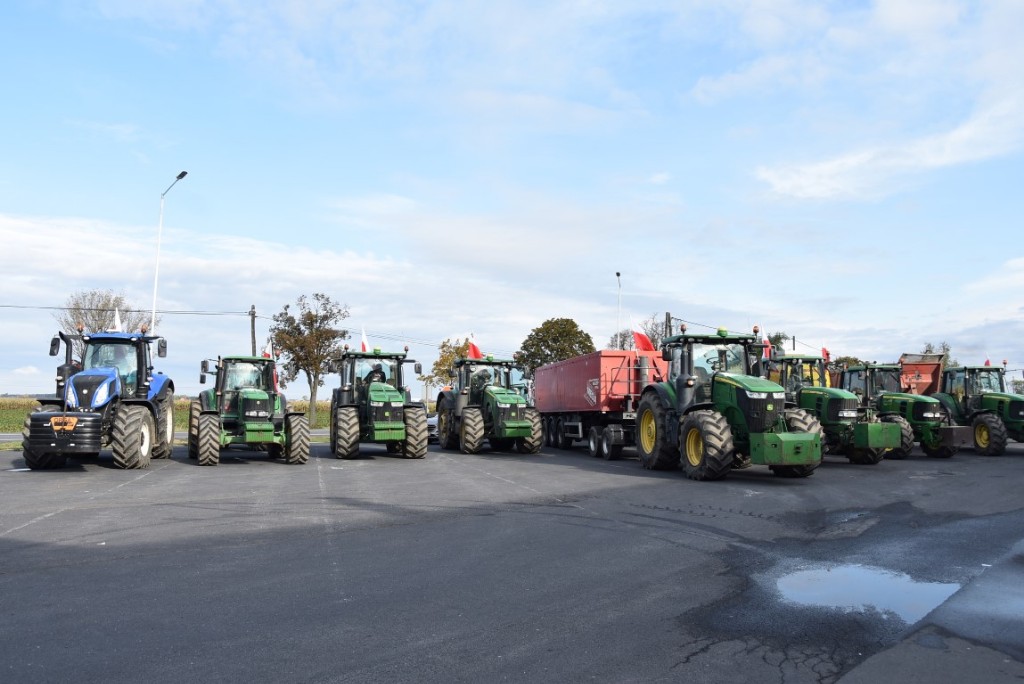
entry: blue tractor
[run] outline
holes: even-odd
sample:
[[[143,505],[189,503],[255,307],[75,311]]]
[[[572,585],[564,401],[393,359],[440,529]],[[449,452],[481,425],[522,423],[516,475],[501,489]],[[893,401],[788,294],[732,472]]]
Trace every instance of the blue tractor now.
[[[174,383],[162,373],[154,373],[151,363],[150,346],[155,342],[158,357],[166,357],[166,339],[139,333],[105,332],[70,336],[61,332],[51,340],[50,355],[57,356],[63,341],[66,350],[65,363],[58,368],[56,395],[39,399],[40,406],[26,417],[23,432],[23,457],[28,467],[34,470],[64,467],[69,456],[93,458],[105,447],[112,449],[115,467],[126,469],[149,467],[151,458],[169,458],[173,447],[174,423]],[[82,364],[72,360],[73,340],[79,336],[83,346]]]

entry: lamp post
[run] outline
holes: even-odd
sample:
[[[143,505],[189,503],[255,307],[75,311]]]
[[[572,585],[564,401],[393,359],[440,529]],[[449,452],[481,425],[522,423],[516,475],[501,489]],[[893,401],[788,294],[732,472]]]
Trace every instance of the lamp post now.
[[[616,272],[617,283],[618,287],[617,308],[617,315],[615,337],[618,338],[619,348],[624,349],[624,342],[621,338],[621,326],[620,322],[621,314],[621,272]]]
[[[158,234],[156,256],[153,293],[152,312],[150,328],[150,333],[155,332],[155,318],[158,280],[162,231],[164,207],[165,196],[177,182],[181,180],[187,175],[187,171],[182,171],[177,175],[175,179],[160,196],[160,204]]]

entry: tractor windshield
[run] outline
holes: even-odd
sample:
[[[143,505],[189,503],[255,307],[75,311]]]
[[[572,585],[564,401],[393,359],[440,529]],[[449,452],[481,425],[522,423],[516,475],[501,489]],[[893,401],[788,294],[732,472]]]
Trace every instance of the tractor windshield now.
[[[975,377],[975,383],[974,392],[982,393],[985,392],[1003,392],[1002,374],[996,369],[990,370],[978,371]]]
[[[744,346],[738,343],[730,344],[719,344],[715,345],[702,343],[693,343],[693,362],[695,374],[700,375],[702,371],[707,374],[721,371],[740,374],[747,374],[746,354]]]
[[[359,359],[356,364],[356,376],[365,383],[378,382],[386,383],[395,386],[395,379],[397,376],[397,361],[393,359]]]
[[[126,343],[108,342],[89,343],[86,349],[83,366],[85,370],[96,368],[115,368],[123,383],[130,393],[134,391],[137,380],[137,357],[134,346]]]
[[[900,379],[900,373],[899,369],[876,369],[874,375],[875,392],[901,392],[902,390]]]
[[[224,390],[237,390],[245,388],[265,389],[265,379],[263,369],[263,364],[252,362],[236,361],[228,364],[225,370]]]

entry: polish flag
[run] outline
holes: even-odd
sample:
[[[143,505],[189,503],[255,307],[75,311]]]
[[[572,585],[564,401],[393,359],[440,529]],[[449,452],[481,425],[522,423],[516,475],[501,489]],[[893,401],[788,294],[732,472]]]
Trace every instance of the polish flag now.
[[[115,307],[115,314],[113,327],[113,331],[118,332],[122,332],[122,324],[119,313],[119,309]]]
[[[990,359],[986,359],[984,363],[984,366],[991,366],[991,362]]]
[[[771,360],[772,354],[772,346],[770,340],[766,336],[762,337],[762,341],[765,346],[764,349],[763,358]],[[765,329],[761,324],[758,327],[762,335],[765,335]]]
[[[268,340],[267,344],[262,353],[263,358],[273,358],[273,344],[272,340]]]
[[[655,351],[655,347],[647,334],[634,328],[632,331],[636,351]]]
[[[471,336],[468,342],[468,357],[471,359],[480,359],[485,358],[481,350],[475,341],[475,337]]]
[[[361,328],[361,352],[369,352],[369,347],[366,335],[364,328]]]

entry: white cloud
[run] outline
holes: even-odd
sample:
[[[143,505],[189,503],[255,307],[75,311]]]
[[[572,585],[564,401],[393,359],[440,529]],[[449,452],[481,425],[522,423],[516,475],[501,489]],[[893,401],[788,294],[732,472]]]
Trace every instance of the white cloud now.
[[[649,177],[648,182],[653,185],[662,185],[666,184],[670,181],[672,177],[670,173],[666,172],[658,172],[653,174]]]
[[[16,368],[11,371],[14,375],[25,376],[32,376],[39,375],[40,373],[39,369],[34,366],[26,366],[22,367]]]

